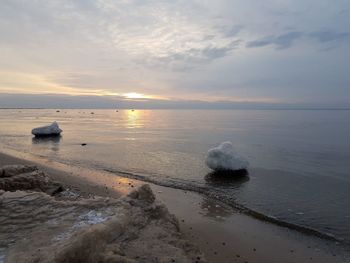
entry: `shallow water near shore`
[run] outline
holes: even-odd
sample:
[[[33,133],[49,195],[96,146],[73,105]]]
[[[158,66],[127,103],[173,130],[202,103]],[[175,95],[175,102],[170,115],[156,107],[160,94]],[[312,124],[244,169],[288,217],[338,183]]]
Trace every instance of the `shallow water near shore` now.
[[[229,203],[235,203],[276,219],[334,236],[348,244],[350,243],[350,163],[350,111],[291,111],[219,110],[215,111],[159,110],[85,110],[23,110],[0,110],[0,144],[2,151],[8,149],[31,154],[70,165],[89,167],[166,186],[191,190],[218,197]],[[220,179],[210,174],[210,170],[204,166],[205,153],[208,149],[226,140],[232,141],[238,152],[250,160],[251,165],[249,176],[244,176],[234,179]],[[33,139],[30,133],[31,128],[48,124],[54,120],[58,121],[63,131],[62,137],[39,139]]]

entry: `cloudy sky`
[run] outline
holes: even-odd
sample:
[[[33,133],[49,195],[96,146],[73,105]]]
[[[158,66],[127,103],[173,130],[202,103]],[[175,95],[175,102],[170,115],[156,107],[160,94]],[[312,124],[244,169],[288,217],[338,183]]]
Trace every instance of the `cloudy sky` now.
[[[96,102],[96,107],[112,100],[168,102],[179,102],[208,101],[216,104],[221,101],[237,103],[323,105],[333,106],[350,105],[350,0],[166,0],[160,1],[148,0],[56,0],[0,0],[0,106],[26,106],[25,101],[37,102],[52,98],[78,105],[82,99]]]

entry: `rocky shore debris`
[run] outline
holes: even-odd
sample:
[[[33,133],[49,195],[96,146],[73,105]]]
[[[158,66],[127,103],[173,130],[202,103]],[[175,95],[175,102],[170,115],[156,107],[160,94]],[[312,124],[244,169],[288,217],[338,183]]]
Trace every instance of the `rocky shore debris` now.
[[[62,131],[59,127],[58,123],[56,121],[49,125],[41,127],[35,128],[32,130],[32,134],[37,137],[55,136],[59,136],[60,135]]]
[[[249,162],[243,157],[238,154],[235,150],[231,142],[227,141],[222,143],[218,146],[213,148],[208,151],[206,159],[206,165],[211,169],[218,172],[236,171],[245,170],[249,167]]]

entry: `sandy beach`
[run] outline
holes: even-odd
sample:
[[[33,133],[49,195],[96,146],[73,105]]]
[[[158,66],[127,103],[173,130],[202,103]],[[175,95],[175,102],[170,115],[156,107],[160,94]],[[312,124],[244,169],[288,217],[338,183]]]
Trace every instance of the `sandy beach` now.
[[[201,250],[208,262],[315,262],[347,262],[348,255],[344,248],[336,243],[305,235],[288,229],[263,222],[240,213],[217,200],[207,198],[195,193],[150,184],[151,188],[157,200],[161,201],[178,220],[182,237]],[[45,160],[25,158],[25,155],[15,157],[5,154],[0,154],[0,166],[14,164],[35,165],[53,180],[61,183],[65,189],[70,189],[79,193],[82,197],[97,196],[120,199],[141,186],[145,183],[102,172],[89,170],[79,167],[73,167]],[[194,257],[193,262],[197,261]]]

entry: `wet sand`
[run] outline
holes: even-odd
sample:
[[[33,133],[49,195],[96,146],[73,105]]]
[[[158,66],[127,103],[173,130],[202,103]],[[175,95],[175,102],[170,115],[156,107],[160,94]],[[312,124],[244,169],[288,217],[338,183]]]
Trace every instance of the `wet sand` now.
[[[321,262],[350,262],[349,254],[339,245],[334,242],[323,240],[255,219],[239,213],[230,207],[216,200],[206,198],[198,194],[159,186],[151,185],[153,191],[158,199],[165,203],[169,210],[179,219],[181,232],[191,241],[195,243],[204,253],[209,262],[257,262],[261,263],[268,262]],[[53,179],[60,182],[69,188],[75,189],[83,195],[91,194],[110,197],[117,197],[127,194],[144,183],[121,177],[104,172],[99,172],[77,167],[71,167],[42,159],[32,160],[24,160],[25,156],[14,157],[0,153],[0,166],[8,164],[33,164],[33,162]]]

